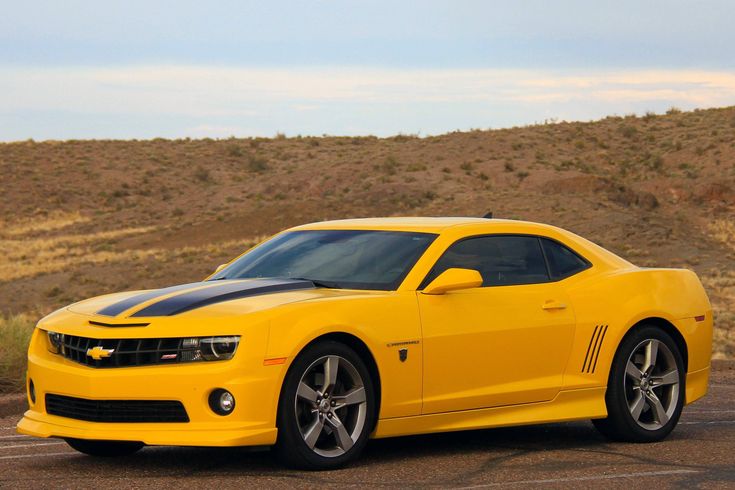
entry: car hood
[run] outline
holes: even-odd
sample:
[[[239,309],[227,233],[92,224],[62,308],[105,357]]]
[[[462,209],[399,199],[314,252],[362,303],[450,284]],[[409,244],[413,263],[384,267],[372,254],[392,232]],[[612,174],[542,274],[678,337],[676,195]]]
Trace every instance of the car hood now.
[[[290,303],[319,297],[352,294],[345,291],[317,289],[311,281],[287,279],[245,279],[237,280],[207,281],[180,285],[159,289],[112,294],[94,298],[71,305],[68,310],[75,313],[90,315],[101,322],[119,323],[122,319],[129,323],[159,317],[172,317],[193,312],[218,316],[223,315],[242,314]]]

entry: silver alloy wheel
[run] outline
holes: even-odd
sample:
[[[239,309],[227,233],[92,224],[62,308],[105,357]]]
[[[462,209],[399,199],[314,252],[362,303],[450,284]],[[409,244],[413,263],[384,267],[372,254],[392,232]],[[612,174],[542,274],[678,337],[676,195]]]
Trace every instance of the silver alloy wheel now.
[[[628,407],[631,415],[640,427],[649,430],[658,430],[668,422],[675,412],[679,402],[680,376],[674,355],[665,343],[655,339],[647,339],[642,342],[634,349],[627,362],[624,386]]]
[[[330,355],[319,358],[308,367],[300,380],[295,399],[295,407],[296,421],[303,439],[307,446],[317,454],[326,457],[337,457],[347,452],[359,438],[365,427],[367,404],[364,382],[357,370],[347,359],[336,355]]]

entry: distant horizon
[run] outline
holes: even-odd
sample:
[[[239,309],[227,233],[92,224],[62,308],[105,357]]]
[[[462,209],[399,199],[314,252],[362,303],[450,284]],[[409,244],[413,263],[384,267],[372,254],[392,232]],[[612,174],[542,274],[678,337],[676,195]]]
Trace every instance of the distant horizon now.
[[[592,124],[609,119],[617,119],[624,120],[630,118],[640,119],[649,116],[656,117],[670,115],[674,113],[689,113],[713,110],[725,110],[735,106],[728,106],[698,107],[686,110],[671,105],[665,112],[647,111],[643,113],[611,114],[597,118],[582,120],[560,120],[553,118],[526,124],[502,127],[488,127],[460,128],[440,133],[430,134],[422,134],[401,132],[383,135],[369,134],[288,134],[280,131],[270,135],[246,135],[208,136],[180,136],[166,137],[156,136],[140,138],[133,137],[125,138],[78,138],[56,139],[40,139],[30,138],[15,140],[0,140],[0,144],[45,143],[64,143],[77,141],[94,142],[120,141],[125,142],[148,142],[158,140],[172,141],[187,140],[210,140],[217,141],[259,139],[298,139],[321,138],[372,138],[389,140],[398,137],[422,139],[440,137],[458,133],[487,132],[509,130],[540,126],[546,126],[566,124]]]

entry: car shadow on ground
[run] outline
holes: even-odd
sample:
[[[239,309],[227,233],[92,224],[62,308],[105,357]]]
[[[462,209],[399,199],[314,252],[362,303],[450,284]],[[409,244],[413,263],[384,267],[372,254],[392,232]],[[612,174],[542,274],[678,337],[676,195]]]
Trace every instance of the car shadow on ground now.
[[[539,451],[588,451],[618,454],[588,421],[571,423],[477,430],[371,440],[360,459],[348,468],[356,470],[367,467],[399,465],[405,467],[433,458],[439,459],[452,456],[476,457],[500,461]],[[55,459],[69,470],[82,470],[86,466],[94,466],[96,472],[105,467],[113,471],[134,467],[138,473],[149,470],[158,475],[164,474],[181,476],[212,473],[220,474],[235,473],[242,475],[266,475],[285,470],[277,460],[274,453],[266,448],[146,447],[140,452],[128,457],[110,459],[86,457],[82,455]]]

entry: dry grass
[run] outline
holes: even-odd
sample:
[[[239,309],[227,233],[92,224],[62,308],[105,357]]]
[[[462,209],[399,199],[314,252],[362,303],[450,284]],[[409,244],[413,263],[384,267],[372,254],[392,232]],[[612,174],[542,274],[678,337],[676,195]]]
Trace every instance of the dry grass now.
[[[713,307],[714,323],[714,344],[713,349],[715,358],[735,358],[735,270],[713,270],[701,277],[704,286],[708,293]]]
[[[0,393],[22,391],[25,385],[26,367],[26,355],[30,338],[35,324],[28,315],[15,315],[13,316],[0,316]]]
[[[110,243],[119,238],[151,232],[155,227],[141,227],[76,235],[62,235],[49,238],[45,236],[35,237],[22,236],[20,230],[33,231],[42,230],[47,223],[42,221],[33,228],[29,225],[11,229],[14,235],[12,239],[0,238],[0,281],[7,281],[70,269],[81,264],[94,264],[128,260],[148,254],[149,251],[132,251],[118,252],[109,250]],[[54,221],[49,226],[60,222]]]
[[[26,235],[40,231],[47,232],[57,230],[81,223],[85,223],[90,221],[89,217],[84,217],[77,211],[69,213],[58,211],[54,211],[45,218],[41,219],[36,217],[28,218],[14,222],[4,222],[0,223],[0,236],[10,237],[21,235]]]
[[[222,251],[230,250],[236,247],[249,247],[263,240],[265,236],[242,240],[231,240],[196,246],[188,246],[169,249],[164,248],[132,249],[116,249],[115,241],[121,238],[149,233],[155,231],[156,227],[137,227],[83,234],[74,234],[46,237],[23,236],[22,231],[28,233],[39,230],[50,229],[64,221],[55,217],[45,221],[39,221],[33,226],[25,224],[9,228],[12,239],[0,238],[0,281],[9,281],[73,269],[84,264],[107,264],[125,262],[133,265],[147,258],[168,261],[184,260],[203,255],[216,255]],[[77,217],[75,222],[83,222],[85,218]]]
[[[731,268],[713,270],[702,276],[702,281],[710,297],[713,307],[715,329],[714,336],[714,354],[716,358],[735,358],[735,269]],[[708,226],[711,236],[720,242],[723,246],[735,251],[735,222],[731,219],[715,219]]]
[[[735,222],[731,219],[718,219],[711,222],[709,228],[711,236],[727,247],[735,251]]]

